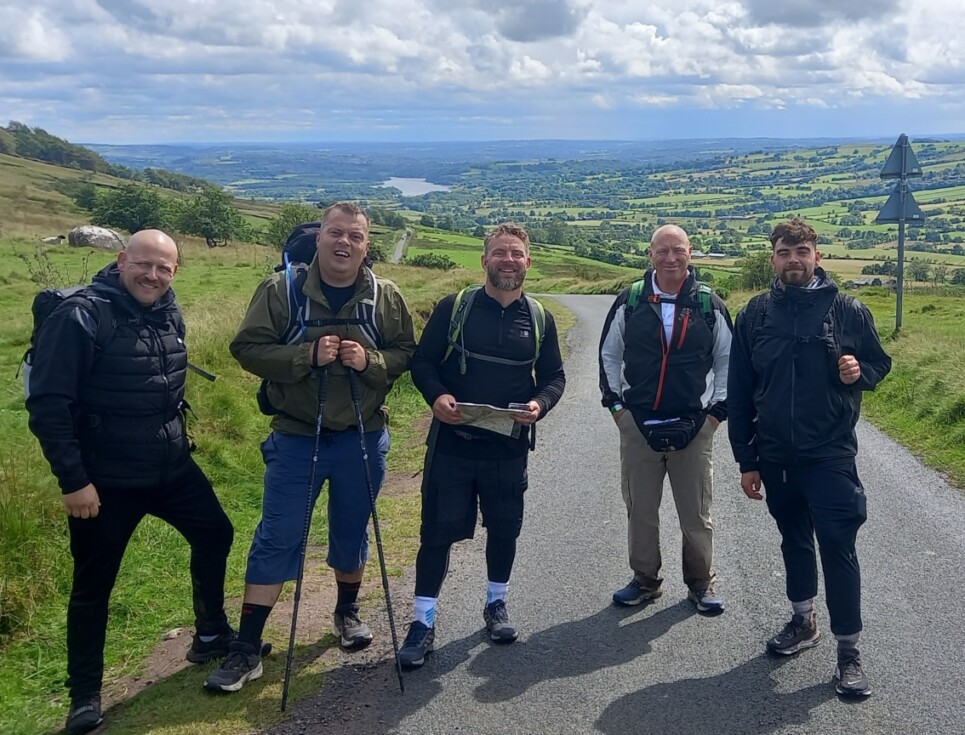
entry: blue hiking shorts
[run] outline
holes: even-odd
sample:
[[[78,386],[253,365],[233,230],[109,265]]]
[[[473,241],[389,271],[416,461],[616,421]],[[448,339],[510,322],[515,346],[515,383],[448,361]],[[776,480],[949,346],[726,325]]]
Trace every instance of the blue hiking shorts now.
[[[262,519],[257,526],[248,557],[246,583],[262,585],[275,584],[297,578],[312,461],[314,437],[287,434],[274,431],[261,445],[265,469]],[[329,531],[327,564],[338,572],[349,574],[361,568],[368,559],[368,523],[371,507],[358,434],[355,430],[325,434],[321,436],[312,497],[312,508],[318,499],[323,481],[328,480],[328,519]],[[378,493],[385,475],[387,454],[390,444],[388,431],[383,429],[364,433],[374,493]]]

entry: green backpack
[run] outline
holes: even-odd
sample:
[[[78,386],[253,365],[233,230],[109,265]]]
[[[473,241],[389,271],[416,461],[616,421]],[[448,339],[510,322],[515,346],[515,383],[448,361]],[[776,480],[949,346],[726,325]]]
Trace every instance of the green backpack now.
[[[483,286],[478,283],[463,289],[457,294],[453,304],[448,335],[448,346],[442,362],[449,358],[454,350],[459,351],[459,362],[460,374],[466,375],[467,369],[467,357],[489,362],[507,365],[532,365],[534,370],[545,335],[545,309],[539,301],[524,294],[532,316],[535,347],[532,359],[517,361],[468,351],[465,347],[463,329],[469,312],[476,297]]]

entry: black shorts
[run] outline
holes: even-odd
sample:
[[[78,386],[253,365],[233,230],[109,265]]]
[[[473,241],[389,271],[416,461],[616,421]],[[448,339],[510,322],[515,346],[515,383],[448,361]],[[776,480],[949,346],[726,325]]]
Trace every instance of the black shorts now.
[[[503,459],[472,459],[436,453],[431,460],[429,473],[424,477],[422,489],[422,511],[421,542],[426,545],[446,545],[473,537],[479,509],[482,513],[483,525],[491,535],[515,538],[519,536],[523,522],[524,494],[528,485],[526,455]]]

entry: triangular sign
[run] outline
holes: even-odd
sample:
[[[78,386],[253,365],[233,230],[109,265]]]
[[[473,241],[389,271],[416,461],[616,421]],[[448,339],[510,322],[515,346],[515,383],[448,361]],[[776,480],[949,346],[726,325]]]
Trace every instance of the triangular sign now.
[[[899,178],[903,176],[910,177],[922,177],[922,170],[908,140],[907,135],[901,134],[893,149],[880,174],[881,179]]]
[[[875,219],[877,224],[897,224],[903,219],[907,225],[920,225],[924,223],[924,214],[910,191],[906,191],[904,198],[904,213],[902,213],[902,199],[900,190],[897,186]]]

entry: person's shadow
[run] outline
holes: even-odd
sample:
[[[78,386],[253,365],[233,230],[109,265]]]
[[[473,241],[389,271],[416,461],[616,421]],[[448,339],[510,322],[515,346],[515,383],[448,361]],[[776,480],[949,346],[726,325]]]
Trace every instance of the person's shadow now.
[[[788,660],[762,654],[724,673],[714,676],[657,684],[627,695],[609,705],[597,720],[596,729],[603,734],[620,735],[631,732],[646,732],[667,735],[764,735],[789,725],[806,723],[810,719],[812,710],[835,697],[833,688],[827,681],[787,693],[777,691],[776,682],[770,675]]]
[[[651,652],[651,642],[667,633],[672,626],[695,614],[693,608],[684,601],[646,617],[621,625],[625,619],[640,612],[641,607],[627,608],[607,607],[586,618],[557,625],[529,636],[508,647],[490,645],[479,653],[469,664],[468,673],[486,680],[473,693],[479,702],[500,702],[518,697],[529,688],[546,680],[579,677],[603,669],[624,664]]]

